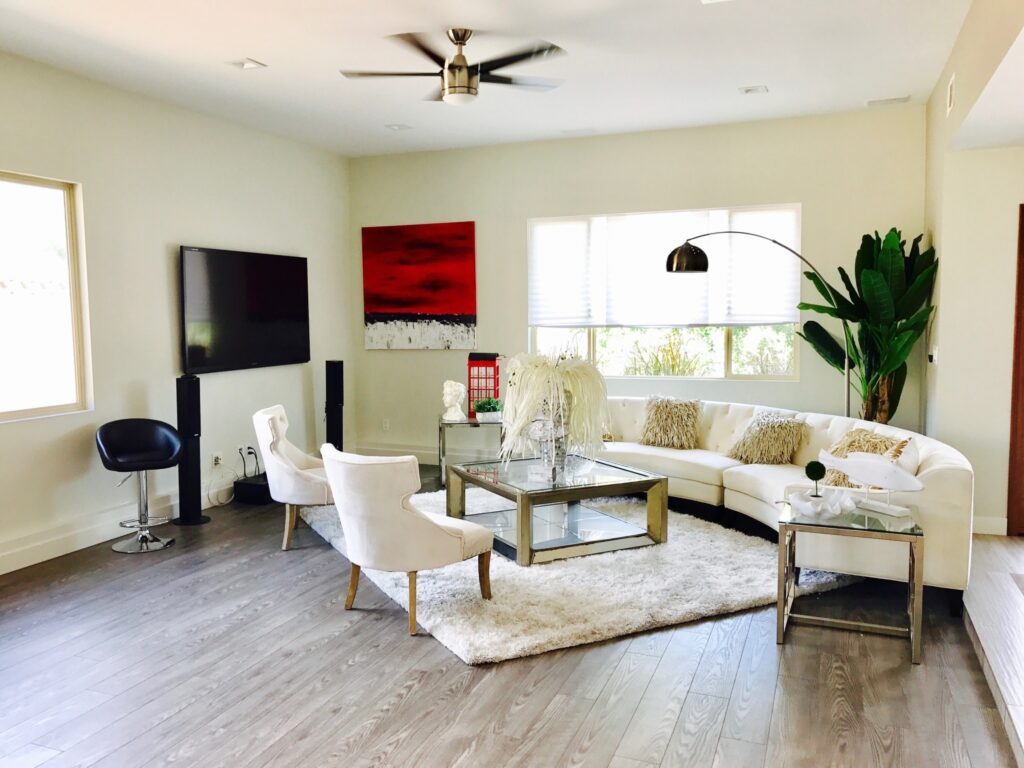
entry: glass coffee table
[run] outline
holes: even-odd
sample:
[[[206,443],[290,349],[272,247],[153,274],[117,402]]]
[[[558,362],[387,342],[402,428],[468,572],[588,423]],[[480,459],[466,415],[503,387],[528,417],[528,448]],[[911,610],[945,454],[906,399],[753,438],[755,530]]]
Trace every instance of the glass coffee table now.
[[[592,460],[571,456],[567,463],[569,469],[552,480],[552,469],[537,458],[449,465],[447,469],[447,511],[449,516],[465,517],[494,531],[494,550],[523,566],[565,558],[662,543],[667,540],[667,478],[603,460]],[[642,493],[646,496],[646,528],[586,506],[585,501],[598,497]],[[478,486],[514,503],[508,510],[476,512],[466,509],[466,484]]]
[[[913,517],[892,517],[858,508],[832,517],[821,517],[798,514],[787,502],[779,519],[777,629],[777,644],[784,643],[786,629],[791,623],[905,637],[911,642],[911,663],[919,665],[922,649],[923,582],[924,566],[924,531]],[[796,539],[799,532],[847,537],[877,539],[907,543],[909,552],[907,584],[906,623],[898,625],[879,624],[817,616],[793,612],[792,608],[796,589]]]

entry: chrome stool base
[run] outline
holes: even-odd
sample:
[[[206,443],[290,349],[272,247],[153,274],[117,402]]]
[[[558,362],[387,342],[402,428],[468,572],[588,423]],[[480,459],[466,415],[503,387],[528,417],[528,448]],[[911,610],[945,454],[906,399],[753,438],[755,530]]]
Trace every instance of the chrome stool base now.
[[[147,472],[143,470],[137,472],[139,497],[138,507],[139,513],[137,519],[124,520],[119,523],[120,527],[137,529],[137,533],[131,538],[121,540],[112,545],[113,550],[120,553],[135,554],[162,550],[174,544],[174,538],[162,539],[158,537],[149,530],[149,526],[168,523],[169,517],[151,518],[149,512]]]
[[[162,550],[174,544],[174,538],[161,539],[147,530],[140,530],[135,536],[118,541],[111,546],[112,550],[121,553],[134,554]]]

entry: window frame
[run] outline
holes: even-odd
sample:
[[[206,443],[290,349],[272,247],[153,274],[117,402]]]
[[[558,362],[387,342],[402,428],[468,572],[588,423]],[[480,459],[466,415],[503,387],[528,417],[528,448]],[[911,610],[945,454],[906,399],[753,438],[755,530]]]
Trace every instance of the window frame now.
[[[92,377],[87,308],[84,298],[86,289],[83,218],[81,187],[78,183],[8,171],[0,169],[0,180],[13,183],[60,190],[64,194],[65,224],[67,238],[68,278],[75,374],[75,398],[73,402],[10,411],[0,410],[0,423],[6,423],[90,411],[92,407]]]
[[[758,326],[692,326],[723,328],[724,334],[723,346],[725,359],[723,368],[724,376],[645,376],[605,375],[605,379],[620,380],[641,380],[664,381],[669,380],[692,381],[724,381],[729,380],[779,382],[798,382],[800,378],[800,345],[794,338],[792,374],[786,375],[762,375],[734,373],[732,369],[732,331],[734,327],[760,327]],[[585,359],[596,365],[596,345],[598,326],[576,327],[570,329],[584,332],[586,351]],[[532,353],[537,353],[537,329],[543,326],[529,326],[529,348]],[[800,324],[794,323],[794,327],[798,329]]]

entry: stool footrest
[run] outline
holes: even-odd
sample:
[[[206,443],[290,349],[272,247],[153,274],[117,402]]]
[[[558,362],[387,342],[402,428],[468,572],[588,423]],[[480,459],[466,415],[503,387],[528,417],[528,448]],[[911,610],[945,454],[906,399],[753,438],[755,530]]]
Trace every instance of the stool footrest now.
[[[150,527],[162,525],[167,523],[171,520],[169,516],[163,517],[152,517],[144,524],[137,519],[130,519],[121,521],[118,526],[129,529],[144,529]]]

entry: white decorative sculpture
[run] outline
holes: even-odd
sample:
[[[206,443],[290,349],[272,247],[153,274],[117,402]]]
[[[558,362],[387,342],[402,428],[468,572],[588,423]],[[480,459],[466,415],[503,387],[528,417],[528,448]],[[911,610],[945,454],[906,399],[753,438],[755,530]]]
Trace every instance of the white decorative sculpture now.
[[[442,397],[443,403],[446,409],[441,418],[446,421],[466,421],[467,417],[462,410],[462,405],[466,396],[466,387],[463,383],[453,380],[446,380],[443,385]]]
[[[819,454],[819,460],[827,467],[836,469],[847,474],[851,481],[860,485],[865,489],[864,498],[858,501],[857,506],[863,509],[896,517],[909,516],[911,511],[907,508],[891,504],[891,491],[919,491],[923,489],[923,484],[916,476],[911,474],[884,456],[859,452],[850,453],[846,458],[836,457],[823,449]],[[887,502],[870,499],[867,496],[869,488],[877,488],[887,491]]]
[[[794,511],[798,514],[811,517],[831,518],[845,512],[852,512],[856,507],[856,503],[842,488],[823,488],[817,497],[809,490],[799,488],[791,492],[787,491],[786,497]]]

